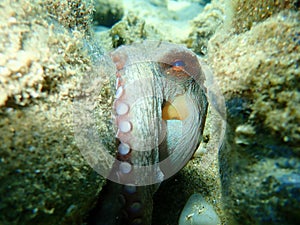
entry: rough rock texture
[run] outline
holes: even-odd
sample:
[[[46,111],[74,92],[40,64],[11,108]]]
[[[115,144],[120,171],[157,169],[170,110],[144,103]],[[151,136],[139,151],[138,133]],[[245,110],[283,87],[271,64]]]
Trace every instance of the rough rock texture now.
[[[249,30],[253,26],[258,23],[281,11],[285,9],[290,10],[294,10],[299,9],[299,0],[270,0],[260,1],[238,0],[227,0],[226,8],[227,14],[227,25],[231,26],[236,33],[240,33]]]
[[[117,0],[109,0],[111,1],[103,0],[94,0],[94,10],[93,21],[95,25],[99,25],[109,27],[113,26],[115,23],[121,20],[124,14],[124,9],[121,1]]]
[[[202,13],[199,14],[196,18],[192,20],[192,29],[188,37],[185,41],[186,45],[198,54],[201,55],[207,55],[207,46],[210,39],[214,34],[220,25],[224,23],[225,17],[225,12],[224,0],[213,0],[211,3],[206,5]]]
[[[69,1],[62,1],[60,6],[52,1],[13,1],[5,0],[0,2],[0,129],[0,224],[80,224],[87,212],[92,206],[105,181],[87,165],[75,143],[72,131],[72,100],[76,92],[76,86],[80,77],[90,70],[91,62],[84,49],[82,33],[75,31],[87,26],[86,21],[73,19],[62,14],[76,13],[72,10],[73,4]],[[53,18],[53,13],[58,8],[62,13],[57,13],[58,21]],[[46,3],[48,11],[43,7]],[[82,14],[88,16],[88,11]],[[64,26],[73,30],[65,29]]]
[[[114,1],[110,1],[104,4],[102,0],[96,0],[96,11],[94,15],[95,22],[98,26],[95,28],[96,32],[96,38],[100,40],[107,51],[108,51],[123,44],[129,44],[147,39],[154,40],[161,40],[176,43],[183,43],[188,37],[191,32],[192,27],[189,22],[198,15],[202,10],[207,1],[198,0],[192,1],[170,1],[154,0],[150,1],[124,0],[122,5],[119,1],[118,4]],[[104,24],[107,19],[106,17],[115,18],[114,22],[110,23],[112,27],[110,29],[102,26],[109,26],[108,24]],[[120,13],[121,11],[123,16],[120,21]],[[107,12],[112,14],[112,17],[107,14]],[[193,40],[186,41],[193,43]],[[218,6],[217,2],[214,6]]]
[[[146,23],[146,21],[141,17],[136,15],[135,13],[130,12],[124,16],[120,21],[113,25],[111,29],[103,31],[101,28],[100,32],[96,32],[95,36],[107,52],[112,50],[122,45],[130,44],[134,42],[140,42],[146,39],[154,40],[161,39],[161,36],[156,29],[152,26]]]
[[[222,87],[222,91],[225,95],[227,106],[228,121],[226,141],[219,157],[222,183],[223,196],[226,212],[231,218],[230,224],[293,224],[299,220],[300,201],[299,197],[300,191],[300,164],[299,149],[300,133],[299,127],[300,117],[300,95],[299,91],[300,72],[299,68],[300,38],[299,11],[284,11],[250,27],[248,31],[237,35],[227,32],[228,27],[218,31],[210,41],[208,51],[208,61],[212,65],[216,75]],[[238,11],[235,21],[235,28],[241,26],[240,32],[245,29],[244,20],[240,25],[238,22],[242,12]],[[270,12],[269,16],[274,13],[265,8],[260,10]]]
[[[72,106],[79,78],[86,73],[90,73],[92,64],[86,50],[98,51],[95,45],[90,46],[91,39],[83,40],[87,36],[100,43],[107,49],[145,39],[156,39],[186,44],[199,54],[205,55],[207,61],[214,69],[226,99],[228,110],[228,131],[224,148],[220,153],[220,161],[223,195],[221,199],[216,147],[209,150],[207,145],[214,137],[214,130],[210,127],[204,131],[204,139],[196,155],[183,170],[163,184],[154,197],[154,224],[177,224],[180,212],[189,196],[195,192],[201,193],[208,202],[212,204],[221,218],[223,224],[291,224],[299,219],[300,174],[299,143],[300,102],[299,91],[299,47],[300,41],[299,12],[284,11],[279,15],[275,14],[283,9],[299,9],[299,1],[233,1],[215,0],[193,21],[192,32],[188,25],[190,18],[182,19],[194,5],[184,8],[183,1],[173,1],[175,7],[170,9],[164,4],[159,10],[156,1],[151,1],[146,7],[138,1],[133,9],[119,7],[127,13],[113,28],[94,37],[90,27],[92,7],[89,1],[51,1],[31,0],[19,1],[5,0],[0,3],[0,197],[0,224],[82,224],[83,218],[93,206],[104,182],[86,163],[75,143],[72,127]],[[99,12],[100,17],[107,18],[113,7]],[[105,108],[105,93],[100,93],[99,104]],[[225,12],[227,18],[222,26]]]
[[[91,14],[93,13],[94,9],[92,0],[80,0],[76,1],[68,0],[47,0],[45,5],[47,9],[49,17],[54,19],[58,22],[65,27],[73,30],[75,29],[85,33],[87,33],[90,31],[92,19]]]
[[[145,38],[153,39],[158,38],[157,31],[150,26],[146,25],[146,21],[143,19],[136,16],[132,13],[129,13],[129,14],[125,16],[123,20],[118,23],[114,26],[112,28],[109,33],[113,47],[115,48],[121,45],[128,44],[130,44],[136,41],[141,41],[147,39]]]

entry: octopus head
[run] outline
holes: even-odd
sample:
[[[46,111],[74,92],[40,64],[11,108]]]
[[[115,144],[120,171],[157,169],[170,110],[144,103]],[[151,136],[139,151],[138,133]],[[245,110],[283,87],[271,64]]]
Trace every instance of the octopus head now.
[[[94,146],[97,150],[88,150],[84,155],[92,166],[103,175],[115,182],[124,184],[143,185],[158,183],[173,175],[185,165],[192,156],[201,141],[211,92],[208,88],[207,68],[194,53],[182,46],[169,43],[148,41],[142,43],[120,47],[102,58],[101,62],[103,69],[98,72],[99,76],[89,80],[93,80],[93,86],[103,88],[104,80],[108,81],[109,86],[105,102],[111,102],[111,118],[106,117],[102,119],[102,124],[106,124],[107,132],[100,137],[112,137],[110,143],[116,151],[115,156],[107,151],[107,145],[102,141]],[[107,167],[103,166],[103,159],[99,159],[99,155],[105,155]],[[86,128],[94,134],[93,130],[98,130],[91,127]],[[84,105],[93,98],[85,98]],[[79,136],[83,136],[82,131]],[[92,92],[98,89],[94,88]]]

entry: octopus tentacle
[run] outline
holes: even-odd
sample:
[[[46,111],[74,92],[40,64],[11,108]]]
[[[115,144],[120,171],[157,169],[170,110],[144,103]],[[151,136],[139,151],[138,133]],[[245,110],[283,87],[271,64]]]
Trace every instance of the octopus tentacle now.
[[[122,209],[117,217],[118,217],[117,221],[121,224],[129,224],[133,225],[146,224],[151,224],[152,204],[152,195],[156,188],[155,185],[149,186],[135,186],[135,185],[134,162],[138,160],[143,161],[140,156],[134,156],[132,146],[136,148],[139,146],[134,146],[134,138],[131,133],[132,129],[134,129],[135,123],[131,121],[130,116],[131,104],[134,103],[135,96],[128,96],[127,88],[125,88],[125,83],[121,75],[122,71],[121,63],[116,63],[119,69],[116,74],[116,89],[115,100],[113,105],[114,109],[115,122],[117,127],[116,140],[117,149],[116,160],[110,176],[115,176],[118,181],[123,184],[120,193],[119,198]],[[135,162],[135,166],[139,163]],[[134,155],[140,155],[139,153]]]
[[[121,47],[112,53],[111,57],[116,66],[116,87],[115,100],[113,104],[116,128],[117,148],[116,161],[110,175],[123,184],[119,199],[122,205],[122,224],[151,224],[152,202],[152,196],[159,185],[141,186],[147,178],[147,172],[156,174],[155,180],[145,183],[152,184],[161,182],[165,173],[169,177],[168,170],[178,160],[179,156],[172,157],[172,160],[166,159],[186,146],[177,141],[179,148],[168,143],[168,135],[166,131],[168,126],[163,120],[172,119],[186,120],[190,123],[196,122],[198,126],[194,130],[190,128],[190,135],[196,138],[188,138],[191,142],[191,152],[183,158],[190,158],[199,143],[203,129],[207,106],[207,102],[202,87],[204,79],[201,75],[201,69],[197,57],[188,50],[169,44],[162,44],[156,48],[165,54],[160,55],[148,49],[150,43],[145,43],[140,46]],[[166,161],[161,167],[163,171],[158,167],[145,170],[143,176],[134,169],[138,166],[152,165],[161,161]],[[176,104],[182,105],[186,102],[195,106],[183,111]],[[194,92],[198,93],[199,97],[192,98],[188,96]],[[175,115],[169,112],[171,108],[177,108]],[[189,83],[194,80],[193,86]],[[142,51],[136,51],[142,47]],[[142,179],[142,183],[136,182]],[[199,116],[188,116],[190,114]],[[167,148],[171,145],[172,149]],[[201,115],[198,114],[201,109]]]
[[[162,181],[172,176],[184,166],[191,157],[201,141],[207,110],[208,103],[206,97],[206,89],[205,85],[206,79],[202,66],[194,53],[182,46],[168,43],[147,41],[142,43],[123,46],[115,50],[103,58],[103,62],[114,68],[104,70],[104,75],[110,79],[113,84],[112,123],[115,131],[105,134],[110,135],[109,140],[115,137],[115,158],[108,157],[110,166],[108,171],[106,165],[101,165],[102,160],[98,155],[102,154],[101,147],[97,154],[86,148],[86,157],[92,159],[90,164],[100,172],[104,171],[107,178],[112,181],[108,184],[110,192],[102,206],[112,203],[115,210],[111,210],[111,222],[104,221],[100,218],[97,224],[107,224],[111,225],[120,224],[137,225],[141,224],[150,225],[152,210],[152,196]],[[99,213],[99,217],[105,218],[111,209],[107,208]],[[111,131],[111,126],[106,128]],[[95,155],[98,160],[93,160]],[[89,103],[87,109],[91,108]],[[109,76],[105,71],[110,72]]]

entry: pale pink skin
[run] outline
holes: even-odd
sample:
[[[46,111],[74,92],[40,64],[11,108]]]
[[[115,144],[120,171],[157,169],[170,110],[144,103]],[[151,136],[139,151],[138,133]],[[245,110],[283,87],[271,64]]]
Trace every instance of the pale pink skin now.
[[[151,224],[152,204],[152,196],[158,187],[158,183],[171,176],[185,165],[196,149],[199,144],[203,130],[206,116],[207,104],[204,85],[205,79],[201,66],[196,55],[182,46],[166,43],[146,41],[141,44],[121,47],[112,52],[110,56],[116,67],[116,74],[114,74],[116,81],[116,94],[113,106],[115,125],[117,130],[116,137],[117,146],[116,161],[111,173],[111,180],[124,184],[134,184],[132,185],[118,186],[120,196],[122,216],[122,224]],[[163,99],[170,101],[183,91],[187,91],[190,97],[187,99],[191,114],[188,119],[182,122],[185,130],[169,130],[166,122],[161,120],[162,100],[151,100],[152,96],[159,96]],[[168,134],[173,132],[183,133],[182,139],[170,149],[166,146]],[[166,158],[166,163],[140,172],[138,166],[151,165],[160,162]],[[188,89],[180,83],[193,79],[194,88]],[[149,180],[150,186],[141,186]]]

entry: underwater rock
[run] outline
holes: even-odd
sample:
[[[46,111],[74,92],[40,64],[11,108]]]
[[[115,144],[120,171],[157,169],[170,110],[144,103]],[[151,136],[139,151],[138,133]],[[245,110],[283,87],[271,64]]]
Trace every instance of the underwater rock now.
[[[198,4],[197,1],[150,1],[126,0],[117,6],[122,8],[123,16],[121,20],[117,20],[110,29],[102,25],[95,27],[96,38],[100,40],[107,52],[119,46],[141,41],[146,39],[151,40],[158,40],[169,41],[173,43],[183,43],[188,36],[191,30],[190,21],[198,15],[202,11],[204,6],[208,2],[200,1]],[[113,10],[115,6],[114,2],[110,2],[103,5],[112,7],[113,8],[108,10]],[[96,16],[98,11],[102,12],[103,10],[99,3],[99,10],[96,9]],[[106,14],[101,17],[101,18],[106,16]]]
[[[149,0],[150,3],[156,6],[165,7],[167,7],[168,3],[168,0]]]
[[[220,220],[214,209],[212,205],[207,202],[200,194],[193,194],[189,199],[181,213],[178,225],[218,225],[220,224]]]
[[[139,40],[143,40],[147,38],[153,39],[158,37],[154,34],[158,33],[152,27],[146,26],[145,25],[145,20],[136,16],[136,15],[130,13],[124,17],[121,21],[116,24],[109,30],[110,42],[112,42],[112,46],[115,48],[119,46],[132,43]]]
[[[88,166],[74,142],[72,122],[72,103],[79,77],[90,71],[91,63],[84,46],[82,33],[74,30],[66,29],[56,20],[47,16],[52,12],[46,10],[45,5],[50,6],[54,1],[18,1],[2,0],[0,6],[0,127],[0,224],[6,225],[21,224],[81,224],[85,215],[92,207],[105,181]],[[84,28],[87,21],[82,21],[82,26],[78,24],[79,19],[75,24]],[[66,7],[64,12],[71,12]],[[72,4],[71,1],[60,1]],[[65,23],[70,23],[69,18]],[[64,11],[63,7],[58,9]],[[82,14],[87,15],[88,11]]]
[[[207,62],[213,66],[222,86],[222,91],[226,96],[229,127],[226,142],[220,155],[222,182],[226,214],[232,218],[231,224],[290,224],[299,219],[299,139],[299,45],[299,12],[284,12],[279,15],[274,14],[283,9],[297,9],[300,1],[287,1],[277,9],[271,1],[266,2],[273,7],[266,10],[265,3],[250,1],[234,1],[244,3],[230,15],[226,12],[227,20],[224,27],[218,25],[223,21],[223,1],[215,1],[216,12],[207,7],[207,15],[201,15],[195,20],[194,33],[189,30],[189,19],[184,20],[177,14],[182,8],[178,11],[152,5],[149,9],[143,2],[136,8],[129,10],[127,15],[102,37],[101,42],[107,49],[145,39],[167,40],[180,43],[190,34],[187,44],[200,54],[208,54]],[[79,76],[91,72],[92,62],[86,51],[87,41],[82,40],[90,34],[91,12],[92,8],[89,1],[11,1],[5,0],[0,2],[0,128],[0,179],[0,224],[82,224],[83,218],[93,205],[105,181],[87,165],[74,142],[72,123],[72,105]],[[218,148],[210,148],[209,143],[213,138],[216,129],[204,129],[204,141],[199,152],[180,173],[163,184],[154,197],[154,224],[176,224],[180,211],[190,195],[194,192],[202,193],[210,204],[216,201],[215,209],[224,225],[221,207],[218,166],[216,158]],[[202,48],[216,31],[215,37],[209,42],[208,51]],[[99,115],[107,117],[111,114],[104,108]],[[254,8],[258,14],[251,13],[254,3],[264,7]],[[206,18],[214,24],[205,22]],[[237,34],[231,36],[231,30]],[[105,97],[100,102],[107,102]]]
[[[124,9],[122,1],[116,0],[109,0],[111,1],[103,0],[95,0],[94,3],[94,9],[95,11],[93,17],[93,22],[94,22],[96,26],[100,26],[111,27],[116,23],[121,20],[124,14]]]
[[[200,4],[195,2],[185,1],[169,1],[167,5],[165,1],[159,1],[159,4],[154,4],[154,1],[124,0],[124,18],[112,28],[113,35],[118,35],[116,37],[122,40],[119,43],[129,44],[135,41],[143,40],[145,39],[169,41],[175,43],[182,43],[187,37],[190,31],[190,26],[189,21],[196,17],[203,9],[204,3]],[[120,45],[113,45],[118,46]]]
[[[72,30],[76,29],[82,32],[86,33],[90,33],[91,24],[92,20],[92,14],[94,10],[94,7],[91,0],[78,0],[74,1],[66,0],[48,0],[44,2],[47,9],[48,16],[53,19],[57,21],[61,25],[62,25],[66,28],[72,29]]]
[[[225,18],[224,5],[224,0],[213,0],[211,3],[206,5],[203,11],[197,17],[192,20],[192,29],[188,37],[184,42],[186,43],[188,47],[193,49],[197,53],[201,55],[207,55],[207,48],[208,42],[220,25],[224,22]]]
[[[0,3],[1,16],[0,21],[1,30],[0,37],[0,77],[1,81],[0,92],[0,136],[1,140],[0,149],[1,176],[0,194],[1,198],[0,209],[0,224],[82,224],[83,219],[94,204],[105,181],[90,168],[80,154],[73,137],[72,108],[74,97],[78,95],[77,90],[78,81],[83,75],[91,72],[92,63],[86,49],[88,41],[84,38],[90,35],[91,9],[89,4],[80,4],[70,1],[30,1],[16,2],[5,0]],[[126,36],[123,43],[127,43],[145,38],[157,37],[162,38],[151,28],[146,36],[138,30],[143,29],[143,19],[138,23],[134,16],[125,29],[128,35],[133,26],[137,26],[137,36],[131,39]],[[210,176],[205,176],[204,181],[194,181],[199,191],[202,187],[202,182],[210,182],[210,187],[214,187],[215,172],[216,166],[209,170]],[[103,102],[108,103],[105,97],[108,93],[104,90],[103,99],[98,99],[105,109]],[[101,116],[111,116],[110,112],[104,110],[97,113]],[[186,173],[190,175],[195,166],[195,160]],[[199,172],[195,170],[194,177],[198,176]],[[113,45],[110,38],[108,47]],[[100,124],[96,124],[101,128],[105,129]],[[186,196],[190,195],[191,188]]]
[[[263,21],[268,18],[278,13],[283,10],[299,10],[299,0],[275,0],[277,1],[271,0],[258,1],[244,0],[230,0],[232,1],[227,1],[225,6],[227,18],[226,19],[226,25],[232,28],[235,33],[241,33],[251,29],[251,27],[258,23]]]
[[[223,198],[226,214],[231,217],[230,224],[252,224],[259,225],[263,224],[290,225],[299,220],[300,202],[299,196],[300,192],[299,178],[300,174],[300,161],[299,154],[300,132],[299,127],[300,119],[299,66],[300,44],[299,39],[300,27],[299,20],[300,16],[299,11],[282,11],[282,12],[252,26],[249,31],[235,35],[226,32],[226,28],[220,29],[210,41],[208,51],[208,60],[211,64],[218,79],[226,100],[228,125],[224,148],[220,151],[219,158]],[[235,25],[244,29],[244,23]]]

